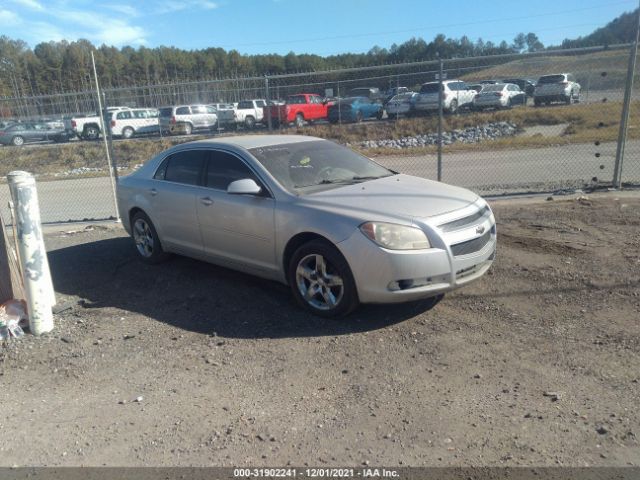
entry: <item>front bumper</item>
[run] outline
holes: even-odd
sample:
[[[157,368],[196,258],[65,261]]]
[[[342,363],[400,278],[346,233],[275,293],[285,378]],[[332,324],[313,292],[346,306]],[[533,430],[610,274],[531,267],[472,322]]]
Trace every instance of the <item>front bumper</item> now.
[[[483,276],[494,262],[497,242],[495,220],[492,214],[488,214],[483,218],[479,219],[471,225],[450,233],[441,232],[437,227],[430,227],[416,220],[415,224],[427,232],[433,248],[420,250],[391,250],[382,248],[373,243],[358,230],[347,239],[337,245],[349,263],[355,280],[360,301],[364,303],[397,303],[427,298],[459,288]],[[471,253],[466,254],[459,246],[482,238],[486,238],[486,243]],[[485,235],[478,236],[475,232],[481,227],[487,230]]]

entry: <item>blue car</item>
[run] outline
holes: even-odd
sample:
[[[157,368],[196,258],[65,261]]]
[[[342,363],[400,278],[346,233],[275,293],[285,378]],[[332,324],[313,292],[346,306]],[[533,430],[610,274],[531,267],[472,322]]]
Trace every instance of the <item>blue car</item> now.
[[[353,97],[341,99],[334,104],[329,106],[328,113],[328,118],[331,123],[346,122],[354,122],[358,123],[368,118],[374,118],[381,119],[384,112],[382,104],[371,100],[365,97]]]

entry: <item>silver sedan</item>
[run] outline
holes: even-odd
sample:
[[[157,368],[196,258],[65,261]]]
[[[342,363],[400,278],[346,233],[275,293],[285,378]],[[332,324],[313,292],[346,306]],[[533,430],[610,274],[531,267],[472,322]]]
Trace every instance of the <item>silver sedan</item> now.
[[[330,317],[346,315],[361,303],[387,303],[426,299],[426,306],[434,306],[445,293],[481,277],[493,262],[496,246],[495,217],[485,201],[468,190],[390,171],[358,153],[329,141],[305,136],[260,135],[210,139],[178,145],[159,154],[134,173],[119,180],[118,199],[123,226],[133,238],[141,260],[152,264],[162,261],[171,253],[185,255],[288,284],[298,303],[315,314]]]

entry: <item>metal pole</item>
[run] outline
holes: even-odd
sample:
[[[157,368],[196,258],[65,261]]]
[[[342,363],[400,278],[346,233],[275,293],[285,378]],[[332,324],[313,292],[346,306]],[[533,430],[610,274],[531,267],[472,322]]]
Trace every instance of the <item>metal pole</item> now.
[[[117,183],[119,179],[118,175],[117,162],[117,158],[114,152],[113,141],[113,137],[112,132],[111,125],[110,123],[106,125],[106,131],[109,154],[112,160],[113,170],[116,183]],[[103,107],[106,113],[108,107],[106,99],[106,93],[102,90],[103,102]]]
[[[30,173],[17,171],[9,173],[8,178],[16,195],[15,200],[17,227],[17,239],[22,265],[23,276],[29,320],[29,328],[36,336],[50,331],[54,328],[52,307],[55,302],[52,292],[52,283],[41,229],[40,214],[35,179]]]
[[[638,11],[638,20],[636,26],[635,41],[631,48],[626,82],[624,99],[617,145],[615,162],[614,166],[613,185],[616,188],[621,188],[622,180],[621,176],[626,140],[630,110],[630,106],[638,46],[638,40],[640,32],[640,8]]]
[[[269,83],[269,79],[267,75],[266,74],[264,78],[265,82],[265,86],[266,104],[265,112],[267,113],[267,117],[268,131],[272,133],[272,126],[271,109],[270,100]]]
[[[439,82],[438,105],[438,120],[437,143],[437,180],[440,181],[442,180],[442,133],[443,111],[443,61],[441,58],[439,61]]]
[[[107,159],[112,190],[115,213],[115,217],[117,221],[120,221],[117,202],[116,185],[116,181],[114,177],[113,168],[108,143],[106,132],[104,124],[104,115],[97,74],[93,50],[91,52],[91,56],[95,83],[99,109],[99,115],[98,115]]]

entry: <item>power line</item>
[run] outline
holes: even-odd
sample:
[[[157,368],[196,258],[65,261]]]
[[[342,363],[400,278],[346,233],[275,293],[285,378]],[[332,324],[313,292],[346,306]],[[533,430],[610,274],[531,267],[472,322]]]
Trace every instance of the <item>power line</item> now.
[[[239,44],[222,44],[221,47],[232,48],[258,46],[278,45],[296,43],[305,43],[341,39],[348,39],[374,36],[416,32],[432,29],[434,30],[448,28],[488,24],[535,18],[554,16],[604,8],[609,8],[617,5],[630,4],[636,4],[635,0],[625,0],[622,1],[575,9],[551,12],[514,17],[451,24],[426,26],[409,29],[380,32],[371,32],[367,33],[330,36],[301,39],[291,39],[279,41],[249,43]]]

